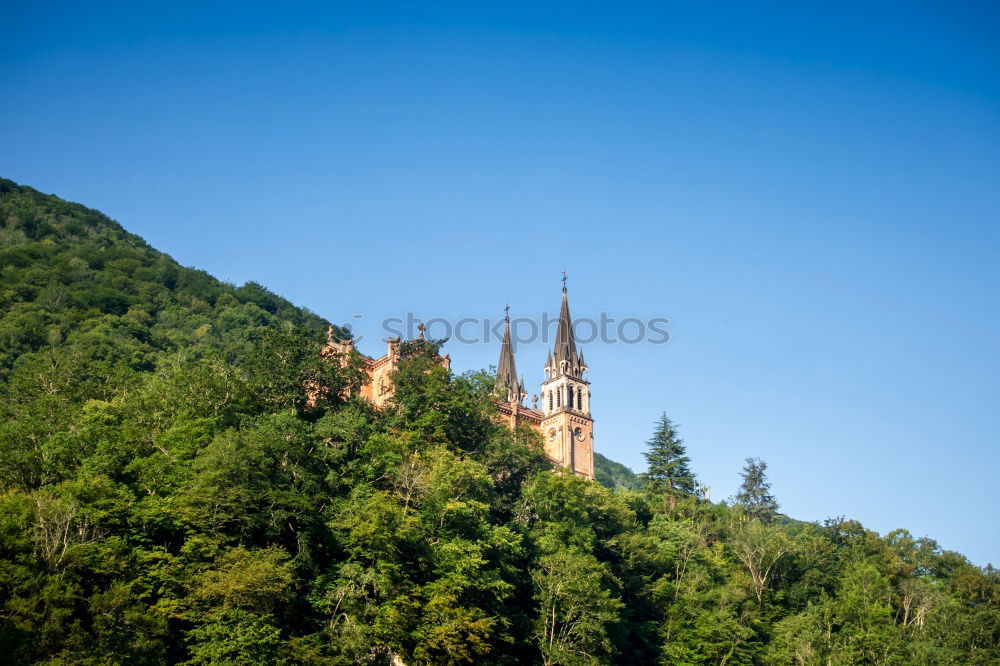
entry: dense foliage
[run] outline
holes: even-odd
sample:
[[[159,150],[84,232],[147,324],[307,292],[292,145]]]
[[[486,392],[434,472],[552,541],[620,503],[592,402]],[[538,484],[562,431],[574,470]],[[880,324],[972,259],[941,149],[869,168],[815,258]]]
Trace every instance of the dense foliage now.
[[[613,490],[548,468],[531,431],[510,432],[492,418],[493,379],[480,374],[453,376],[431,358],[435,345],[412,349],[396,374],[396,396],[382,412],[349,395],[358,373],[318,359],[325,323],[255,286],[234,288],[178,266],[96,212],[2,182],[2,319],[0,325],[0,649],[4,664],[233,663],[436,663],[891,664],[990,664],[1000,659],[1000,575],[901,530],[882,537],[851,520],[833,519],[822,525],[756,519],[742,508],[701,501],[679,487]],[[312,401],[308,387],[332,388]]]

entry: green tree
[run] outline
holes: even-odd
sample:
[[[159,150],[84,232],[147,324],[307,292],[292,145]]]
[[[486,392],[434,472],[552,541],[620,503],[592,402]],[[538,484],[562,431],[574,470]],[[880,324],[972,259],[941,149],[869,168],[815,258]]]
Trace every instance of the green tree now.
[[[801,663],[866,664],[903,663],[899,628],[892,622],[891,593],[889,582],[872,564],[857,561],[844,572],[837,596],[822,598],[798,614],[776,624],[775,637],[766,654],[767,662],[776,664]]]
[[[759,606],[763,605],[765,592],[777,576],[782,559],[789,555],[793,547],[793,542],[783,527],[766,525],[758,521],[741,522],[734,526],[731,543],[734,554],[749,576],[749,584]]]
[[[657,492],[694,494],[696,487],[695,477],[689,467],[690,460],[686,453],[686,448],[678,435],[676,427],[664,413],[656,423],[652,438],[647,443],[647,450],[644,454],[649,468],[642,476],[651,491]]]
[[[761,459],[748,457],[741,473],[742,482],[736,495],[735,499],[746,515],[752,519],[766,521],[773,519],[780,505],[770,492],[771,485],[766,476],[767,463]]]
[[[605,567],[591,555],[567,547],[555,547],[551,552],[540,557],[532,574],[539,606],[535,630],[535,638],[545,664],[593,664],[606,663],[611,651],[607,629],[609,624],[615,621],[622,606],[621,601],[613,597],[605,582],[609,575]]]
[[[186,638],[190,655],[187,664],[230,664],[242,666],[255,666],[259,664],[270,664],[289,663],[288,658],[283,658],[288,645],[282,638],[280,629],[264,617],[249,611],[238,609],[225,609],[214,613],[187,632]]]

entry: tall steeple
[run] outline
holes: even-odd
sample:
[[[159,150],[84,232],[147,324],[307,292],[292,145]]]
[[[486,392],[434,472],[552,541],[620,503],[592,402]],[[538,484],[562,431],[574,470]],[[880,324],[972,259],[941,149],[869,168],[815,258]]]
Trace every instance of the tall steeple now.
[[[553,461],[587,478],[594,479],[593,454],[593,420],[590,413],[590,393],[589,382],[584,376],[587,371],[582,352],[578,352],[574,337],[568,303],[565,271],[563,275],[562,300],[554,349],[548,354],[541,391],[543,421],[541,425],[546,453]]]
[[[554,377],[565,374],[577,377],[582,377],[582,373],[587,369],[583,362],[582,352],[578,354],[576,346],[568,303],[568,297],[566,285],[567,276],[564,270],[562,280],[562,299],[559,320],[554,349],[554,353],[550,353],[545,369],[550,377]]]
[[[554,359],[556,367],[565,372],[577,365],[577,353],[568,303],[567,289],[564,282],[562,293],[562,300],[554,352]]]
[[[505,307],[505,330],[497,370],[497,385],[502,397],[506,395],[506,402],[511,403],[522,404],[523,400],[526,395],[523,385],[523,381],[518,378],[510,332],[509,305]]]

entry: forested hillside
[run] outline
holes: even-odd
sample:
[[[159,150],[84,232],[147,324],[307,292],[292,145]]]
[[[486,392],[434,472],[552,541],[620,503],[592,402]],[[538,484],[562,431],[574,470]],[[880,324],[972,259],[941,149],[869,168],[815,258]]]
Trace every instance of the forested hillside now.
[[[7,377],[18,356],[41,349],[70,347],[93,358],[139,370],[151,370],[164,353],[179,353],[186,358],[201,356],[208,350],[220,351],[227,360],[249,347],[261,331],[285,323],[312,331],[326,330],[327,321],[271,293],[254,282],[235,289],[203,272],[183,267],[97,211],[0,179],[0,313],[0,377]]]
[[[594,452],[594,471],[596,480],[603,485],[611,489],[627,489],[634,490],[642,487],[643,483],[641,478],[625,465],[609,459],[600,453]]]
[[[172,261],[98,212],[0,180],[0,662],[7,664],[357,664],[541,663],[548,664],[994,664],[1000,662],[1000,574],[901,530],[882,536],[840,517],[820,525],[781,520],[766,487],[762,462],[749,460],[744,492],[733,505],[700,502],[677,430],[663,417],[649,442],[650,466],[640,491],[632,477],[606,464],[615,490],[549,469],[531,431],[512,433],[492,419],[493,379],[481,373],[453,376],[420,349],[400,365],[395,398],[383,412],[344,394],[359,381],[357,371],[325,363],[318,357],[328,323],[251,283],[237,289]],[[329,385],[327,397],[310,403],[305,386]]]

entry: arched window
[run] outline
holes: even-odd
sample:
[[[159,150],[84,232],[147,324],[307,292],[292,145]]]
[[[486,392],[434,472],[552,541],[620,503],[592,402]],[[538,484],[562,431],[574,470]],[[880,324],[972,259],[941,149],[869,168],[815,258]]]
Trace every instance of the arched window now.
[[[548,410],[551,411],[553,410],[553,395],[551,390],[549,391],[548,392]]]
[[[582,387],[578,387],[577,392],[577,408],[582,411],[584,410],[583,404]]]
[[[556,406],[557,408],[561,407],[562,390],[561,388],[556,391]]]
[[[574,403],[574,394],[572,386],[567,387],[568,391],[567,396],[567,405],[569,409],[573,409]]]

